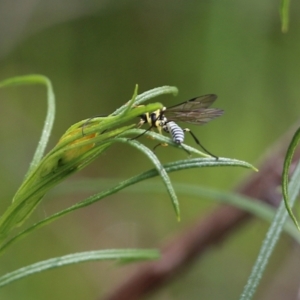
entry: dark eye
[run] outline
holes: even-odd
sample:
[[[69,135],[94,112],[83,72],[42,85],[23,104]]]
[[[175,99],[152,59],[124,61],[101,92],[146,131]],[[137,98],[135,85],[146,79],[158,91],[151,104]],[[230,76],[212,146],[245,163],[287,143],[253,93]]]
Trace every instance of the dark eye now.
[[[152,122],[155,122],[157,120],[157,116],[156,113],[151,113],[150,117]]]

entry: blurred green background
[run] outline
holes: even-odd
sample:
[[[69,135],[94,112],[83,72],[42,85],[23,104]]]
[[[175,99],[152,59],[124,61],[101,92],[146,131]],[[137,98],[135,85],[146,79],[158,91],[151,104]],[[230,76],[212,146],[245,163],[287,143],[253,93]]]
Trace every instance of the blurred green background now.
[[[280,32],[279,1],[185,1],[181,0],[101,1],[1,1],[0,3],[0,79],[34,73],[43,74],[52,80],[57,100],[57,114],[49,149],[53,146],[69,126],[78,121],[99,114],[110,113],[131,98],[135,84],[139,83],[139,93],[163,85],[176,85],[180,92],[178,97],[167,96],[154,99],[168,106],[208,93],[215,93],[219,97],[214,106],[225,110],[225,115],[203,127],[189,126],[210,151],[219,156],[241,159],[254,164],[263,152],[298,119],[300,88],[300,37],[299,1],[292,2],[290,31],[286,34]],[[178,224],[167,193],[132,194],[123,192],[68,216],[40,230],[13,246],[1,259],[1,274],[40,260],[69,253],[98,249],[118,248],[157,247],[188,227],[197,219],[209,213],[217,205],[206,199],[179,195],[183,220]],[[170,285],[153,295],[150,299],[236,299],[244,286],[268,225],[258,220],[253,220],[211,251]],[[38,86],[0,89],[0,130],[1,142],[0,153],[1,211],[8,206],[27,169],[40,134],[46,110],[45,88]],[[93,299],[104,294],[125,278],[132,267],[123,267],[101,262],[73,266],[48,272],[30,277],[2,289],[0,299]],[[141,154],[125,145],[117,144],[86,169],[69,179],[69,183],[81,178],[100,178],[99,190],[104,189],[101,178],[118,182],[120,178],[127,178],[152,167],[149,161]],[[203,170],[190,170],[170,175],[173,182],[181,182],[229,190],[253,171],[235,168],[214,168]],[[271,296],[273,289],[278,288],[294,295],[293,282],[289,270],[282,278],[279,274],[285,268],[291,240],[284,236],[273,258],[258,295],[262,299],[282,299],[278,293]],[[31,221],[38,220],[87,197],[89,193],[76,193],[59,196],[50,193],[38,208]],[[156,152],[162,163],[185,158],[187,154],[173,148],[161,148]],[[143,137],[139,139],[151,148],[156,143]],[[191,137],[187,136],[186,143],[194,145]],[[152,181],[161,184],[159,178]]]

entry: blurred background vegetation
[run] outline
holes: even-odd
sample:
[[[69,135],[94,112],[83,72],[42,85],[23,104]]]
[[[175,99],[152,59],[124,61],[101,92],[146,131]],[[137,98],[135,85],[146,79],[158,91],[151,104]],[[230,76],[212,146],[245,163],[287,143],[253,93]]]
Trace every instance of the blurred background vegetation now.
[[[216,93],[219,98],[214,106],[225,110],[225,115],[203,127],[190,127],[208,149],[219,156],[241,159],[255,164],[262,153],[298,119],[300,89],[300,37],[299,1],[292,2],[290,31],[282,35],[280,28],[279,1],[185,1],[181,0],[73,1],[2,1],[0,3],[0,80],[15,76],[38,73],[51,78],[57,98],[56,120],[49,147],[53,147],[65,130],[75,122],[95,115],[110,113],[131,98],[135,84],[139,83],[139,92],[163,85],[176,85],[180,92],[178,97],[165,96],[156,100],[168,106],[208,93]],[[133,194],[122,192],[94,205],[76,212],[40,230],[15,245],[1,259],[1,274],[40,260],[69,253],[96,249],[157,247],[189,226],[202,215],[207,214],[217,205],[203,198],[191,198],[179,194],[182,212],[182,221],[178,223],[167,194]],[[151,299],[199,299],[236,299],[246,281],[268,225],[258,220],[253,220],[208,254],[171,284],[151,297]],[[1,211],[8,206],[27,169],[40,134],[46,110],[45,88],[38,86],[28,86],[0,90],[0,130],[1,142],[0,153]],[[40,274],[15,283],[1,290],[1,299],[92,299],[104,294],[125,278],[130,268],[102,262],[73,266]],[[141,154],[125,145],[117,144],[85,170],[69,179],[70,184],[80,178],[99,178],[99,191],[107,187],[101,183],[101,178],[117,182],[152,167],[149,161]],[[190,183],[228,191],[252,171],[236,168],[213,168],[204,170],[194,169],[170,175],[176,187],[176,182]],[[280,285],[286,296],[292,285],[292,270],[286,271],[286,256],[291,245],[290,238],[283,237],[258,294],[263,299],[274,299],[271,286]],[[90,195],[77,192],[60,196],[49,194],[30,220],[37,221]],[[185,158],[187,153],[171,148],[159,148],[156,153],[163,163]],[[152,147],[156,143],[143,137],[139,140]],[[187,135],[186,143],[193,145],[193,140]],[[158,178],[152,181],[161,184]],[[286,276],[277,275],[286,272]]]

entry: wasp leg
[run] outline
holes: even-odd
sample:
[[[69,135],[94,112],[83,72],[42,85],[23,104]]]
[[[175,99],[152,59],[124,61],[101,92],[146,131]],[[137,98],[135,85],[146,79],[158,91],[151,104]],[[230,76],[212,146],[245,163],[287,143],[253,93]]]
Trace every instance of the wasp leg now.
[[[169,145],[166,143],[161,143],[157,144],[153,149],[153,152],[155,152],[155,150],[160,146],[161,146],[165,147]],[[181,147],[190,157],[191,155],[191,153],[181,145]]]
[[[193,138],[196,143],[208,154],[213,157],[217,160],[219,159],[219,157],[213,154],[206,149],[200,142],[197,138],[192,132],[189,128],[184,128],[186,129],[182,129],[186,132],[189,132]]]
[[[160,146],[161,146],[165,147],[169,145],[166,143],[160,143],[158,144],[154,147],[153,148],[153,152],[155,152],[156,148]]]
[[[142,118],[137,125],[137,128],[139,128],[145,124],[146,123]]]
[[[129,139],[129,140],[133,140],[138,138],[140,137],[153,128],[153,126],[151,126],[142,133],[134,137]],[[143,124],[147,123],[146,122],[142,120],[138,123],[137,128],[140,128]]]

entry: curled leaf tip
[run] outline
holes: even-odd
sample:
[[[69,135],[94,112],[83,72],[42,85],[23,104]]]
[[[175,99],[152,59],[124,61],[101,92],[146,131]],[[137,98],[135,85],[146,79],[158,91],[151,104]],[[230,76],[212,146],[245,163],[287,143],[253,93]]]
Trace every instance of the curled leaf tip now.
[[[283,167],[282,176],[282,194],[286,209],[288,213],[298,230],[300,231],[299,223],[298,222],[292,210],[292,204],[290,204],[289,193],[289,170],[293,159],[294,153],[298,144],[300,140],[300,128],[298,128],[293,137],[288,148],[285,158]]]

